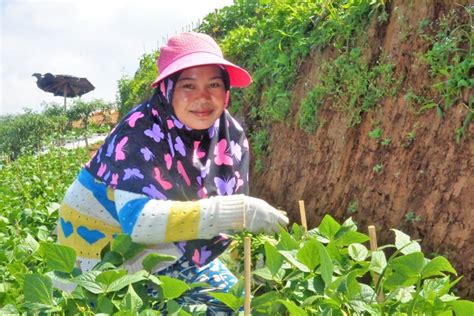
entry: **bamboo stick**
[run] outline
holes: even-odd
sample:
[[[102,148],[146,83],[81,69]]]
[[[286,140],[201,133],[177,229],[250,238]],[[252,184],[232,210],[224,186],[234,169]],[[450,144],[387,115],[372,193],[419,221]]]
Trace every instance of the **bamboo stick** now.
[[[368,228],[370,244],[370,247],[371,251],[376,251],[378,247],[377,243],[376,230],[375,226],[371,224]],[[375,294],[377,294],[377,300],[379,303],[383,301],[384,300],[384,296],[383,291],[379,292]],[[379,281],[379,274],[375,273],[373,278],[374,282],[374,285],[377,285]]]
[[[251,240],[248,236],[244,238],[244,279],[245,285],[244,290],[245,288],[244,309],[244,315],[246,316],[250,315],[251,307]]]
[[[306,214],[304,200],[299,200],[299,204],[300,212],[301,223],[303,227],[305,232],[307,232],[307,225]]]

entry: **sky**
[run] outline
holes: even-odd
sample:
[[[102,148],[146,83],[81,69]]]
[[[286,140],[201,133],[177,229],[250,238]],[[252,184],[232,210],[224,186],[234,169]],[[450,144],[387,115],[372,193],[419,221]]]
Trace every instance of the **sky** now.
[[[37,73],[65,74],[87,78],[95,86],[94,90],[82,96],[82,100],[102,99],[109,102],[115,102],[118,80],[124,75],[132,76],[138,68],[140,57],[157,49],[165,42],[167,37],[189,29],[205,16],[216,9],[232,4],[233,0],[173,0],[169,1],[155,0],[42,0],[0,0],[0,23],[1,27],[0,48],[0,100],[0,115],[22,113],[26,107],[41,112],[41,102],[56,102],[63,105],[63,98],[40,90],[36,85],[36,78],[31,75]]]

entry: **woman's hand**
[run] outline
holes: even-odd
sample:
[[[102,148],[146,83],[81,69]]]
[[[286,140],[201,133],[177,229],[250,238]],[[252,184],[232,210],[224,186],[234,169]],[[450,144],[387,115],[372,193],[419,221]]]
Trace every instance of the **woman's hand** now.
[[[250,231],[257,233],[262,231],[271,234],[279,231],[280,229],[278,225],[283,226],[288,226],[289,220],[285,212],[276,209],[265,201],[254,197],[244,196],[244,201],[245,205],[244,212],[244,228]]]

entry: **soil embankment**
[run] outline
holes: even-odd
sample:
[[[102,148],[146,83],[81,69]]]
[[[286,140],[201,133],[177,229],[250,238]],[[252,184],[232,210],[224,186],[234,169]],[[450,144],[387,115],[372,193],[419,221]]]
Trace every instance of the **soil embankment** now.
[[[432,85],[428,70],[419,60],[419,56],[428,49],[427,44],[416,34],[416,29],[422,19],[434,21],[452,9],[464,10],[453,1],[392,1],[388,10],[388,19],[383,27],[374,22],[368,31],[370,48],[364,54],[385,54],[395,66],[395,76],[405,78],[396,96],[385,98],[376,110],[364,116],[361,124],[355,127],[348,127],[348,116],[326,103],[319,112],[320,125],[314,133],[308,134],[297,128],[296,118],[299,105],[307,92],[307,87],[317,85],[320,67],[331,54],[330,50],[312,54],[301,68],[292,96],[293,107],[290,122],[275,124],[270,129],[270,150],[265,159],[266,168],[261,172],[251,171],[252,195],[259,196],[288,211],[292,220],[299,223],[298,200],[305,200],[309,227],[316,226],[324,214],[329,213],[340,220],[353,216],[362,231],[370,224],[376,225],[381,243],[393,243],[394,236],[388,228],[398,228],[409,234],[415,239],[421,239],[423,251],[446,255],[460,274],[464,275],[459,296],[473,298],[474,266],[474,124],[470,124],[464,137],[458,145],[455,140],[455,129],[461,126],[468,109],[461,104],[453,104],[442,119],[433,109],[418,115],[416,108],[408,102],[407,91],[419,91]],[[392,139],[388,146],[367,136],[376,127],[383,129],[383,137]],[[457,1],[467,6],[468,1]]]

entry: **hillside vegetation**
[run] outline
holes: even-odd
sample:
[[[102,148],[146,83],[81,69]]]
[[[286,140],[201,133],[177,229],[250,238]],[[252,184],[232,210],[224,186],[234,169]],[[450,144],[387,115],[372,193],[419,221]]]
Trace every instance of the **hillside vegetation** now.
[[[251,194],[265,198],[289,211],[292,219],[298,222],[297,200],[304,199],[308,206],[310,224],[315,226],[326,212],[341,220],[351,215],[361,224],[377,224],[384,240],[389,241],[388,227],[398,227],[420,239],[430,252],[446,254],[465,277],[461,282],[464,295],[474,295],[469,285],[474,281],[473,223],[471,219],[474,202],[472,190],[474,186],[473,97],[473,6],[464,1],[409,2],[397,1],[255,1],[235,1],[234,5],[208,15],[198,29],[218,39],[227,57],[250,71],[255,81],[250,88],[233,91],[231,111],[243,121],[251,140],[252,152]],[[154,77],[156,69],[150,60],[155,54],[143,56],[143,62],[135,78],[128,78],[129,91],[141,87],[140,96],[152,93],[144,82]],[[123,114],[130,108],[125,98],[121,102]]]

